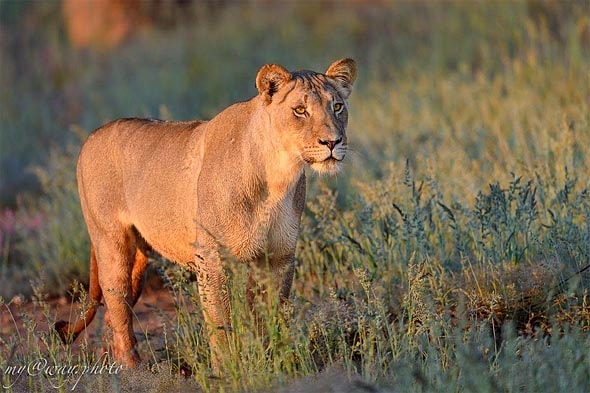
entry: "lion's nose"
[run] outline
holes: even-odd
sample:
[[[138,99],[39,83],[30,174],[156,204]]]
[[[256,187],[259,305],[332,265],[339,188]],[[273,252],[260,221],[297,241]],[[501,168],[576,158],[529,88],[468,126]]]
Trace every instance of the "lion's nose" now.
[[[342,142],[342,138],[340,138],[336,140],[325,140],[319,139],[318,142],[322,145],[328,146],[329,150],[333,150],[335,146]]]

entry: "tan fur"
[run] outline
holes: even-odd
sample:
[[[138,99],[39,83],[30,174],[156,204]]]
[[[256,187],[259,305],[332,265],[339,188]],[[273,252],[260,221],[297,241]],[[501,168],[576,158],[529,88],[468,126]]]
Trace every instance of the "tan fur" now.
[[[346,102],[356,76],[354,60],[344,59],[333,63],[324,74],[307,71],[289,72],[279,65],[267,65],[261,68],[256,78],[258,95],[247,101],[232,105],[207,122],[170,122],[148,119],[120,119],[106,125],[91,134],[83,146],[78,160],[77,177],[82,209],[91,241],[90,297],[94,303],[85,318],[76,324],[60,321],[55,326],[65,342],[73,340],[92,319],[103,295],[113,333],[114,358],[128,366],[138,365],[139,357],[135,349],[131,309],[140,295],[147,251],[152,249],[169,259],[194,270],[197,274],[199,293],[210,335],[214,370],[220,367],[220,356],[227,348],[227,333],[231,324],[226,276],[222,264],[222,256],[248,263],[255,269],[269,271],[283,299],[288,298],[293,276],[295,248],[305,196],[305,163],[320,173],[337,173],[347,150],[346,129],[348,115]],[[257,283],[252,273],[248,291],[251,307]],[[305,113],[296,113],[300,106]]]

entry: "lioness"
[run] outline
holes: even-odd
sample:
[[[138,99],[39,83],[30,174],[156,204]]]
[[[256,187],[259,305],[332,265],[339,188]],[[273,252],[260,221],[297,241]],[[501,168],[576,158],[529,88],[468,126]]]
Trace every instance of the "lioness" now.
[[[71,342],[93,319],[102,296],[106,305],[107,318],[113,333],[114,358],[128,367],[136,366],[140,360],[135,347],[131,309],[140,296],[148,251],[152,250],[196,272],[200,299],[209,331],[213,369],[219,369],[230,325],[228,289],[220,255],[227,254],[256,268],[269,268],[283,300],[289,297],[294,269],[294,254],[305,197],[306,185],[304,167],[306,163],[319,173],[336,174],[347,151],[346,129],[348,117],[347,101],[356,77],[356,65],[352,59],[343,59],[333,63],[324,74],[308,71],[290,72],[277,64],[264,65],[255,77],[258,95],[247,101],[231,105],[209,121],[172,122],[149,119],[120,119],[107,124],[92,133],[83,145],[78,159],[77,178],[82,209],[91,241],[89,296],[93,303],[83,319],[74,324],[59,320],[55,327],[64,341]],[[257,283],[252,273],[249,282],[248,296],[251,309]]]

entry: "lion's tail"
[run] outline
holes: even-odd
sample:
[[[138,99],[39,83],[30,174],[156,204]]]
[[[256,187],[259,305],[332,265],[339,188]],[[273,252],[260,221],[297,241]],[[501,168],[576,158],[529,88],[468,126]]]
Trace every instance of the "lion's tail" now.
[[[75,324],[62,320],[56,322],[54,327],[62,341],[66,344],[72,343],[76,339],[80,332],[86,328],[93,320],[102,297],[102,290],[99,284],[98,277],[98,269],[96,257],[94,251],[94,247],[91,246],[90,261],[90,271],[89,296],[90,306],[83,318],[79,320]]]

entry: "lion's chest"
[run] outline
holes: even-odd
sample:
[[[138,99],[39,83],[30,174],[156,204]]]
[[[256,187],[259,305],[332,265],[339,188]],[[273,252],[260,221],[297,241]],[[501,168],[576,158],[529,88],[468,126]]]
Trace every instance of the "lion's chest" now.
[[[228,228],[227,244],[233,255],[240,260],[248,261],[266,254],[270,257],[283,257],[294,253],[299,227],[299,218],[293,207],[292,194],[288,194],[284,199],[274,203],[261,203],[251,216],[235,220]]]

